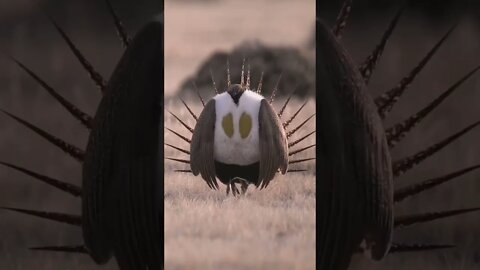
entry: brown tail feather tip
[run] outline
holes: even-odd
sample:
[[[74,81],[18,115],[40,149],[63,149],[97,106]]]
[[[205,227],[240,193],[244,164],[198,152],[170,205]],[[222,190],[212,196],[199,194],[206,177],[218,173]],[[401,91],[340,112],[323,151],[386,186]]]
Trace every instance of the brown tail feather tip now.
[[[289,153],[289,156],[292,156],[298,154],[307,150],[311,148],[316,146],[316,144],[312,144],[312,145],[307,146],[293,151]]]
[[[110,1],[111,0],[105,0],[106,3],[109,11],[114,21],[115,26],[117,30],[118,34],[122,41],[125,47],[128,47],[131,41],[130,37],[128,36],[127,32],[124,27],[123,24],[119,18],[113,7],[113,6]]]
[[[479,70],[480,70],[480,65],[472,70],[466,75],[459,80],[451,86],[443,93],[424,108],[404,121],[400,123],[396,124],[392,127],[386,130],[386,134],[389,145],[391,149],[406,136],[406,134],[424,119],[437,107],[448,97]]]
[[[389,39],[397,25],[400,18],[402,14],[405,9],[404,5],[396,14],[390,23],[387,29],[384,33],[380,42],[376,47],[370,56],[367,57],[367,58],[359,68],[360,72],[364,79],[366,84],[368,84],[370,79],[377,64]]]
[[[260,94],[261,94],[263,82],[264,73],[262,70],[258,85],[257,86],[256,92]]]
[[[203,107],[205,107],[205,102],[199,91],[199,90],[195,82],[193,81],[192,80],[192,84],[198,97],[201,102]]]
[[[84,68],[89,74],[91,78],[100,89],[102,93],[106,91],[106,87],[107,83],[106,82],[103,78],[93,67],[90,63],[83,55],[68,36],[63,30],[55,21],[52,17],[48,16],[49,19],[59,33],[66,42],[69,47],[78,60]]]
[[[167,157],[165,159],[178,162],[188,164],[190,164],[190,161],[188,160],[175,158]]]
[[[435,212],[419,214],[400,216],[395,218],[395,227],[404,227],[412,225],[419,223],[423,223],[432,221],[445,218],[454,216],[468,213],[478,211],[480,210],[480,208],[463,208],[465,209],[460,209],[447,211]]]
[[[9,163],[3,162],[0,161],[0,164],[21,172],[39,180],[56,188],[77,197],[81,196],[81,188],[72,184],[68,183],[43,175],[34,172],[18,166]]]
[[[297,144],[301,142],[313,134],[316,133],[316,130],[315,130],[311,132],[294,141],[289,143],[288,146],[289,148],[292,147]]]
[[[22,63],[13,57],[9,55],[8,57],[10,58],[23,70],[38,83],[53,97],[68,111],[84,125],[88,128],[91,129],[93,121],[93,118],[79,109],[63,97],[52,87],[43,80],[35,73],[27,67]]]
[[[353,0],[345,0],[339,13],[337,17],[337,19],[334,26],[332,30],[334,34],[337,38],[341,38],[349,16],[350,15],[352,6]]]
[[[190,114],[197,122],[198,118],[197,116],[186,103],[180,96],[179,98]]]
[[[306,162],[309,161],[317,159],[314,157],[310,158],[307,158],[303,159],[293,160],[289,161],[289,164],[293,164]]]
[[[183,169],[178,169],[174,170],[174,172],[187,173],[192,173],[192,171],[191,170]]]
[[[394,162],[393,165],[393,171],[395,178],[401,175],[415,166],[419,164],[426,159],[439,151],[448,145],[464,135],[479,125],[480,125],[480,120],[471,125],[443,140],[442,141],[431,146],[426,149],[419,152],[413,155]]]
[[[445,175],[427,180],[420,183],[414,184],[400,189],[396,191],[395,190],[394,199],[395,202],[400,202],[409,197],[416,195],[420,193],[431,189],[437,186],[455,179],[463,175],[478,169],[480,168],[480,163],[479,165],[473,166]]]
[[[280,73],[280,74],[277,80],[275,87],[273,89],[272,93],[270,97],[269,103],[272,104],[275,98],[276,94],[276,93],[278,90],[279,84],[281,80],[283,73]]]
[[[167,127],[164,128],[166,129],[174,134],[178,137],[185,141],[185,142],[190,143],[191,143],[191,140],[175,131]]]
[[[173,117],[174,115],[174,119],[175,118],[187,129],[188,129],[192,134],[194,130],[182,120],[180,118],[170,111],[168,111]]]
[[[446,34],[442,38],[427,54],[420,62],[407,76],[403,78],[397,86],[383,94],[379,97],[374,100],[378,108],[378,112],[382,119],[390,112],[395,104],[400,98],[401,96],[427,64],[435,54],[441,46],[450,35],[456,27],[458,25],[456,24],[451,28],[450,28]]]
[[[306,105],[308,102],[308,98],[299,108],[292,116],[291,118],[286,121],[283,125],[284,128],[287,128],[290,124],[297,116]],[[286,105],[290,99],[290,97],[289,97],[286,102],[284,106],[286,106]],[[282,110],[281,110],[282,113],[284,111]],[[283,107],[281,108],[283,109]]]
[[[429,251],[443,249],[448,249],[456,247],[454,245],[444,244],[436,244],[438,245],[432,244],[400,244],[396,243],[398,244],[392,244],[389,253],[413,252],[425,251]]]
[[[305,169],[291,169],[293,170],[288,170],[287,173],[291,173],[306,172],[310,170]]]
[[[214,77],[213,72],[210,68],[210,72],[209,70],[211,78],[214,91],[215,91],[215,94],[218,94],[219,93],[217,87],[216,88],[216,83]]]
[[[79,161],[82,162],[84,158],[84,153],[81,149],[66,142],[54,136],[32,124],[8,112],[4,110],[0,109],[0,112],[2,112],[16,121],[25,126],[39,135],[48,141],[73,157]]]
[[[189,151],[173,145],[166,143],[165,144],[165,145],[177,150],[184,153],[188,155],[190,155],[190,152]]]
[[[293,96],[294,93],[291,93],[284,103],[280,110],[278,114],[277,114],[280,119],[282,117],[285,110],[288,104]],[[285,122],[284,124],[283,123],[285,129]]]
[[[314,113],[295,128],[286,134],[288,140],[288,138],[289,138],[299,130],[300,130],[300,128],[304,126],[309,120],[313,118],[316,114]]]
[[[1,209],[18,212],[24,214],[30,215],[46,219],[58,222],[76,226],[81,226],[81,217],[77,215],[72,215],[63,213],[49,212],[32,210],[15,208],[7,207],[0,207],[0,209]]]
[[[81,245],[77,245],[75,246],[54,246],[36,247],[32,247],[28,248],[31,250],[38,251],[45,251],[58,252],[73,253],[84,254],[88,254],[88,252],[85,246]]]

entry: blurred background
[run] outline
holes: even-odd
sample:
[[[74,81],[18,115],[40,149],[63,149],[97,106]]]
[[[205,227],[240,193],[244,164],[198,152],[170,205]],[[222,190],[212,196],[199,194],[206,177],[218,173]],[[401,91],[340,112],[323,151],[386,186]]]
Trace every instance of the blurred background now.
[[[302,56],[310,60],[314,29],[313,17],[315,2],[308,0],[295,1],[279,0],[245,1],[223,0],[166,0],[165,5],[165,79],[165,92],[167,99],[176,95],[189,76],[201,77],[205,62],[219,52],[229,53],[246,41],[257,40],[269,47],[288,47],[302,51]],[[104,1],[84,0],[80,1],[30,0],[9,1],[0,0],[0,49],[18,58],[85,112],[93,115],[101,94],[44,15],[42,9],[56,19],[98,71],[108,79],[123,51]],[[461,23],[403,97],[386,122],[387,127],[417,111],[480,63],[480,1],[457,1],[419,0],[404,13],[371,80],[369,91],[376,95],[395,86],[460,17]],[[356,269],[401,269],[414,266],[430,269],[477,269],[480,259],[480,215],[474,213],[405,229],[396,233],[397,239],[405,242],[456,243],[460,248],[455,250],[391,256],[384,263],[372,265],[360,258],[354,262]],[[87,257],[72,255],[36,253],[26,250],[28,246],[64,244],[76,244],[81,242],[79,229],[0,210],[0,269],[96,269]],[[16,114],[83,149],[88,135],[85,129],[69,115],[34,81],[6,57],[0,54],[0,107]],[[80,164],[6,116],[0,116],[0,160],[15,163],[41,173],[73,183],[80,183]],[[394,159],[412,154],[479,119],[480,76],[476,75],[467,82],[406,138],[393,152]],[[352,14],[341,42],[357,62],[362,62],[375,46],[402,1],[372,0],[355,0]],[[79,200],[70,197],[10,169],[0,168],[0,205],[66,212],[79,213]],[[398,208],[398,213],[407,213],[480,206],[480,172],[473,172],[456,180],[402,203]],[[398,180],[400,186],[480,163],[480,131],[474,130]],[[150,0],[135,1],[111,0],[131,36],[159,10],[158,1]],[[322,18],[331,26],[342,3],[337,0],[322,0],[317,3]],[[216,74],[218,81],[225,79]],[[284,26],[276,27],[281,21]]]
[[[375,96],[396,86],[456,22],[461,21],[456,29],[402,97],[386,120],[385,126],[389,127],[421,109],[480,63],[480,1],[455,1],[421,0],[413,3],[403,14],[387,46],[368,87],[370,92]],[[369,262],[360,256],[355,259],[353,269],[430,269],[478,269],[480,262],[480,213],[473,213],[401,229],[395,232],[396,242],[411,243],[420,242],[457,244],[457,249],[434,252],[419,252],[415,254],[400,254],[389,256],[385,261],[376,264]],[[480,74],[476,74],[464,84],[408,135],[394,150],[392,154],[394,160],[413,154],[479,120],[480,112],[478,105],[480,98]],[[344,33],[341,42],[357,63],[362,63],[379,41],[383,33],[403,1],[363,0],[354,0],[351,16]],[[451,182],[404,201],[397,205],[396,214],[406,214],[480,206],[480,171],[474,171]],[[477,128],[441,151],[397,180],[396,185],[400,187],[455,171],[470,166],[480,164],[480,132]],[[321,18],[332,26],[342,5],[341,1],[323,0],[318,2]]]
[[[165,109],[174,113],[191,126],[195,125],[194,119],[181,103],[180,96],[198,116],[202,107],[192,85],[194,81],[205,101],[214,95],[210,71],[213,75],[219,92],[225,90],[227,77],[227,59],[230,65],[232,83],[240,83],[242,61],[245,57],[245,69],[251,68],[251,90],[256,88],[262,72],[264,72],[262,93],[268,96],[282,74],[273,108],[278,110],[286,98],[281,96],[298,88],[297,94],[305,96],[314,92],[314,49],[309,42],[314,29],[315,13],[315,0],[279,1],[275,0],[249,1],[228,0],[220,1],[165,1],[165,96]],[[186,169],[188,165],[166,160],[164,184],[165,188],[165,269],[227,269],[231,270],[254,269],[315,269],[315,176],[314,161],[292,165],[288,168],[306,168],[308,172],[277,177],[274,184],[262,192],[251,187],[244,198],[235,199],[225,195],[223,184],[218,191],[210,191],[200,177],[174,172],[175,169]],[[290,126],[291,130],[315,112],[315,102],[311,100]],[[166,112],[164,125],[189,138],[191,134]],[[189,145],[169,131],[165,131],[165,142],[189,150]],[[285,112],[284,120],[289,119],[305,100],[293,98]],[[315,129],[314,118],[290,139],[297,139]],[[189,158],[184,154],[165,145],[165,157]],[[310,148],[295,159],[314,157],[314,148]],[[301,148],[315,143],[312,135],[296,147]]]
[[[260,0],[238,1],[233,0],[215,1],[166,1],[165,3],[166,14],[165,67],[166,83],[165,94],[167,98],[173,95],[192,93],[192,83],[195,82],[202,94],[210,95],[213,93],[210,73],[211,69],[218,88],[223,89],[226,84],[226,64],[229,59],[233,83],[239,83],[242,61],[245,57],[246,65],[251,64],[252,86],[256,87],[262,71],[264,72],[263,85],[264,93],[270,93],[277,81],[280,73],[283,73],[279,86],[280,94],[292,92],[298,85],[302,94],[313,93],[314,85],[314,49],[308,45],[314,31],[315,1],[311,0],[287,1]]]
[[[88,0],[63,1],[57,0],[24,0],[16,1],[0,0],[0,51],[14,56],[35,72],[61,94],[87,113],[93,116],[101,96],[100,91],[94,84],[45,15],[47,13],[56,20],[95,68],[107,80],[124,50],[116,32],[114,24],[104,1]],[[75,245],[82,242],[79,228],[1,210],[0,215],[0,269],[117,269],[112,261],[107,267],[97,267],[86,255],[70,255],[29,251],[28,246]],[[0,57],[0,107],[25,119],[84,150],[88,135],[87,130],[50,96],[30,77],[2,53]],[[79,185],[81,181],[81,167],[79,163],[29,130],[2,114],[0,118],[0,160],[10,162],[48,176]],[[80,214],[80,200],[67,195],[14,170],[0,167],[0,206],[6,206]],[[128,1],[111,0],[131,37],[160,11],[159,1],[153,0]]]

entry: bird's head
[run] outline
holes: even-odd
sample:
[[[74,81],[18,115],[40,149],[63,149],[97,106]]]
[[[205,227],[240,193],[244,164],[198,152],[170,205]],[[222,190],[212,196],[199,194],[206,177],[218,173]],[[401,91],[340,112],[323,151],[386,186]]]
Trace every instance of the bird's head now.
[[[244,85],[240,84],[232,84],[227,88],[227,92],[231,97],[234,102],[234,103],[238,105],[239,100],[242,95],[247,89],[248,88]]]

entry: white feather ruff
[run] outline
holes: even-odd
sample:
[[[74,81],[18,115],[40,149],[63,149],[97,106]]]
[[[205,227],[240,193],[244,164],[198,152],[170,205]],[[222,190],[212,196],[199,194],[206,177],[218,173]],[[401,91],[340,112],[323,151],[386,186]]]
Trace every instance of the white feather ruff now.
[[[216,108],[216,116],[214,138],[214,159],[220,162],[228,164],[244,165],[248,165],[259,161],[260,154],[259,145],[259,128],[258,118],[261,101],[264,97],[247,89],[239,99],[238,106],[234,103],[230,95],[226,92],[214,96]],[[241,138],[239,130],[239,122],[241,115],[245,112],[250,115],[252,122],[252,128],[248,136],[244,139]],[[233,117],[233,122],[234,132],[231,138],[226,135],[222,127],[222,118],[230,112]]]

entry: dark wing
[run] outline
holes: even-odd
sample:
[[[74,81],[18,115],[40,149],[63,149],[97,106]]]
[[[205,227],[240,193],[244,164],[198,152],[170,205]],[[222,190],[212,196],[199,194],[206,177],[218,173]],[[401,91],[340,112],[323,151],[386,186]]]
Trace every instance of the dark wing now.
[[[355,65],[326,26],[317,19],[317,103],[318,117],[317,158],[318,177],[317,188],[319,192],[317,197],[318,203],[317,214],[320,221],[318,225],[320,269],[328,270],[332,269],[339,270],[347,269],[352,256],[364,239],[372,245],[372,258],[378,260],[387,254],[391,242],[393,223],[393,189],[391,160],[381,120],[376,112],[376,108]]]
[[[218,184],[215,176],[214,149],[214,134],[216,114],[215,109],[215,100],[211,99],[206,105],[198,118],[192,137],[190,149],[190,164],[192,172],[195,176],[201,173],[201,176],[207,183],[210,188],[214,189],[218,189]]]
[[[119,62],[108,84],[106,92],[98,108],[88,143],[83,171],[83,184],[84,190],[82,199],[83,233],[85,244],[90,254],[97,263],[105,263],[113,252],[121,270],[161,269],[163,262],[163,254],[160,250],[162,244],[160,228],[163,206],[159,203],[163,202],[163,145],[158,142],[163,142],[163,104],[163,23],[151,22],[138,33]]]
[[[260,162],[259,167],[259,178],[258,185],[261,185],[261,189],[265,188],[274,177],[279,168],[282,174],[286,173],[288,166],[288,145],[285,132],[281,123],[277,115],[267,100],[263,99],[260,106],[258,119],[259,123]]]

